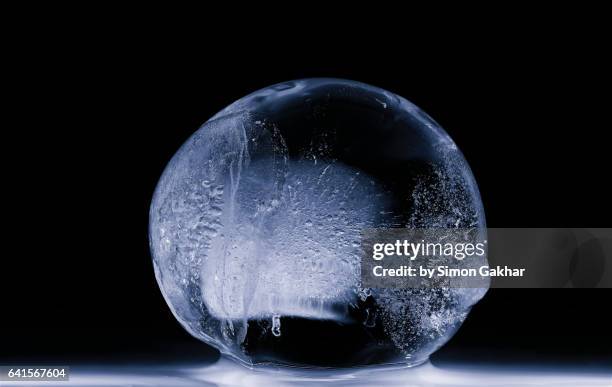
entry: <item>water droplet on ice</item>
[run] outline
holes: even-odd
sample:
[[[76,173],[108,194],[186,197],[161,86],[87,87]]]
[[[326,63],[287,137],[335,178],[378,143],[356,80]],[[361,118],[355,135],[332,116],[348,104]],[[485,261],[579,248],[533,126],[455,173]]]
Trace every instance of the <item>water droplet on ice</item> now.
[[[280,316],[278,315],[273,315],[272,320],[272,332],[274,336],[279,337],[281,336],[280,323]]]

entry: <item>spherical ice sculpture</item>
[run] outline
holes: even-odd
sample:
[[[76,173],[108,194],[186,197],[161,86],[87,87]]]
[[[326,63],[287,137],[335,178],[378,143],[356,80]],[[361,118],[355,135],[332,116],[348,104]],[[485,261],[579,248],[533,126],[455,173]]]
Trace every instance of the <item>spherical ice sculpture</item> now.
[[[333,79],[307,79],[273,85],[242,98],[215,115],[187,140],[168,164],[156,188],[150,211],[150,242],[157,282],[175,317],[190,334],[220,350],[224,354],[249,366],[267,364],[313,367],[343,367],[390,364],[414,365],[422,362],[453,335],[473,305],[485,294],[487,288],[467,289],[365,289],[360,287],[360,231],[366,228],[485,227],[485,218],[476,183],[462,154],[442,128],[416,106],[391,92],[353,81]]]

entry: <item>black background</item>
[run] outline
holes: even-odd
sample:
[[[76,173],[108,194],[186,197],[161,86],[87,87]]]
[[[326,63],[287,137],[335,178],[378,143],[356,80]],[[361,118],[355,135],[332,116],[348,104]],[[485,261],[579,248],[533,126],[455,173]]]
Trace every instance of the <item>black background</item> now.
[[[16,197],[5,202],[7,212],[17,215],[7,219],[3,260],[0,317],[0,362],[34,362],[199,361],[214,358],[217,353],[184,332],[165,305],[154,278],[147,240],[148,209],[155,186],[166,163],[187,137],[216,112],[242,96],[273,83],[305,77],[335,77],[353,79],[391,90],[417,104],[444,127],[465,154],[479,185],[490,227],[610,227],[609,63],[605,63],[606,38],[595,22],[587,30],[563,23],[559,28],[521,35],[483,29],[461,37],[449,30],[439,39],[424,40],[428,30],[416,35],[372,29],[289,37],[280,32],[253,30],[239,38],[218,39],[228,30],[207,31],[194,43],[144,31],[110,37],[108,30],[80,37],[80,30],[69,29],[17,45],[24,56],[12,78],[17,84],[14,94],[16,120],[8,127],[4,189]],[[612,365],[611,290],[518,290],[494,289],[476,306],[459,332],[433,359],[442,362],[602,365]],[[387,35],[400,35],[398,41],[388,42]]]

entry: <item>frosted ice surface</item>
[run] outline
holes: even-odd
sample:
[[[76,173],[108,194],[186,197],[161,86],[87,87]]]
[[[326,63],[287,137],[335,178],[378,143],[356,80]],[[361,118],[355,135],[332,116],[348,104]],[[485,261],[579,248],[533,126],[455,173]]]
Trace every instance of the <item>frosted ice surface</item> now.
[[[373,227],[484,227],[484,215],[477,188],[466,161],[448,135],[433,120],[405,99],[386,91],[351,81],[319,79],[290,82],[263,89],[235,102],[207,122],[183,145],[167,166],[156,190],[150,212],[150,240],[157,280],[174,315],[190,333],[249,365],[271,362],[302,365],[341,366],[402,362],[417,364],[451,337],[471,308],[487,289],[364,289],[359,286],[360,230]]]

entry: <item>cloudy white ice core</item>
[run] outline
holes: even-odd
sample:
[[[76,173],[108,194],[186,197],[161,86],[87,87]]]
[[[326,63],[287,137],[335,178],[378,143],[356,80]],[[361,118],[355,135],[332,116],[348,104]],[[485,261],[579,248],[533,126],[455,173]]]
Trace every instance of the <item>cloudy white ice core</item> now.
[[[203,262],[202,271],[215,281],[202,281],[202,296],[211,314],[218,318],[258,318],[276,315],[342,320],[345,306],[352,302],[358,281],[360,230],[369,225],[370,219],[376,219],[375,214],[384,211],[384,192],[374,180],[359,172],[338,163],[331,164],[308,162],[288,164],[284,183],[276,193],[266,196],[263,192],[272,183],[267,161],[258,161],[241,173],[238,189],[234,192],[218,186],[219,202],[233,207],[222,215],[221,226],[215,232],[223,237],[212,238],[207,259]]]

